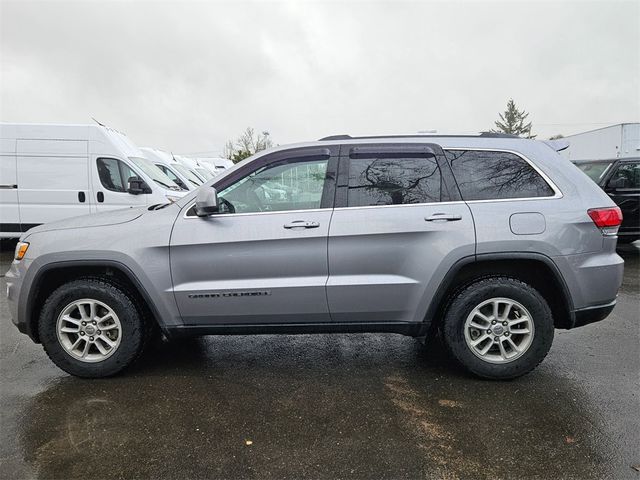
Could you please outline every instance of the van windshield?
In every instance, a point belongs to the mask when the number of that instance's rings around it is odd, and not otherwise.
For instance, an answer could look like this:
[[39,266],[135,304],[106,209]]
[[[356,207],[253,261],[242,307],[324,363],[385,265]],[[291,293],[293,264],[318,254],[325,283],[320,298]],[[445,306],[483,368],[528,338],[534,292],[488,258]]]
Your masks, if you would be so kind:
[[205,178],[205,180],[208,180],[214,177],[214,176],[210,171],[203,167],[196,167],[195,169],[201,176]]
[[201,186],[202,182],[199,177],[198,177],[189,169],[178,163],[171,164],[173,168],[180,173],[186,178],[195,186]]
[[179,191],[180,187],[150,161],[144,158],[138,157],[129,157],[130,160],[155,182],[162,187],[167,189]]

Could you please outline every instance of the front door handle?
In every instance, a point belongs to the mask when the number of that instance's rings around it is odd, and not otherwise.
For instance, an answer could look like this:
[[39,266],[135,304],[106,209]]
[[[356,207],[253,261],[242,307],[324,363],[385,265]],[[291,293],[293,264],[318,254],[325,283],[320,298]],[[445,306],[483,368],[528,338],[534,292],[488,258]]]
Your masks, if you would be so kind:
[[436,213],[428,217],[425,217],[425,221],[433,222],[434,221],[458,221],[462,219],[461,215],[454,214],[440,213]]
[[285,230],[286,229],[305,228],[305,229],[312,228],[317,228],[321,225],[317,222],[311,221],[297,220],[290,223],[284,225]]

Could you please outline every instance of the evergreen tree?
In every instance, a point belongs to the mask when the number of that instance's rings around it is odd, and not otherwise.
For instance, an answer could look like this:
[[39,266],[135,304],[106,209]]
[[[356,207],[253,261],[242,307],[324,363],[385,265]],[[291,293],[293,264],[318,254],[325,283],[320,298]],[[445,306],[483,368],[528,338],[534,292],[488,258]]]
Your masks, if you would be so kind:
[[529,114],[523,110],[519,110],[512,98],[507,102],[507,107],[504,113],[499,114],[500,119],[494,123],[497,129],[491,131],[497,133],[504,133],[517,135],[526,138],[535,138],[536,135],[531,135],[532,122],[525,123]]

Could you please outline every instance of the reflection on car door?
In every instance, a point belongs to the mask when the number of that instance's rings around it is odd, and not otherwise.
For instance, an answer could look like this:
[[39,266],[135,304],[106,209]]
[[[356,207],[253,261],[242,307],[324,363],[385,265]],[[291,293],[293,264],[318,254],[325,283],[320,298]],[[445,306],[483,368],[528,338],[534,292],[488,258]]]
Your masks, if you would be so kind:
[[329,277],[327,293],[332,320],[340,322],[418,322],[423,320],[424,312],[442,277],[454,260],[474,254],[475,238],[472,216],[467,205],[461,201],[441,148],[436,145],[386,145],[344,146],[340,157],[336,204],[329,234]]
[[337,155],[336,148],[305,148],[268,155],[261,161],[255,161],[247,167],[252,170],[239,170],[215,185],[224,212],[207,217],[196,217],[192,207],[179,216],[173,230],[170,247],[171,269],[175,297],[184,323],[188,325],[241,324],[286,324],[330,321],[325,290],[328,275],[327,254],[327,238],[332,211]]

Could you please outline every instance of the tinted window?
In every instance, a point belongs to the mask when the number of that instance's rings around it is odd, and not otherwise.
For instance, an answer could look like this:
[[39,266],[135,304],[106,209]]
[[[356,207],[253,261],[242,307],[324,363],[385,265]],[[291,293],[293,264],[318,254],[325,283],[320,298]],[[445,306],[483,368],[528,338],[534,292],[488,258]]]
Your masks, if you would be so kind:
[[328,159],[280,164],[273,166],[267,166],[248,175],[220,192],[219,197],[226,203],[231,204],[235,213],[248,213],[268,211],[278,211],[312,209],[320,208],[326,173]]
[[464,200],[478,200],[546,197],[555,195],[553,190],[541,176],[527,161],[512,153],[492,151],[456,151],[450,150],[445,152],[450,161],[453,172]]
[[441,198],[441,174],[435,159],[431,157],[405,158],[350,158],[349,163],[348,206],[366,206],[410,204],[438,202]]
[[636,189],[640,189],[640,163],[621,163],[615,173],[610,180],[609,185],[613,182],[617,183],[616,187],[619,188]]
[[98,174],[103,187],[110,191],[123,192],[127,192],[128,180],[131,176],[136,176],[138,175],[123,162],[115,159],[103,158],[99,158],[97,161]]

